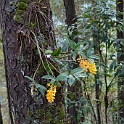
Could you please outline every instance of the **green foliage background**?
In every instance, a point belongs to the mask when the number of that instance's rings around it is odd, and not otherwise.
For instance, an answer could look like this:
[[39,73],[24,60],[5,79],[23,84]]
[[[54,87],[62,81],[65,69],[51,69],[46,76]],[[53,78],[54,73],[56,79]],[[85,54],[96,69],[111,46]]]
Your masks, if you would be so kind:
[[[85,121],[79,124],[91,124],[96,121],[94,117],[95,115],[97,118],[96,104],[98,100],[100,104],[100,111],[102,124],[104,124],[107,118],[108,123],[113,124],[117,124],[118,114],[118,104],[117,93],[118,75],[124,75],[124,61],[122,61],[122,64],[117,64],[117,54],[120,55],[123,53],[118,52],[119,47],[121,47],[116,44],[121,41],[121,43],[124,47],[124,40],[122,39],[120,40],[116,38],[116,29],[123,31],[124,25],[122,20],[118,21],[119,25],[116,27],[116,8],[114,0],[108,1],[99,0],[95,3],[93,2],[81,1],[75,0],[78,19],[76,24],[77,31],[74,30],[74,26],[67,28],[67,25],[65,23],[65,12],[63,2],[60,0],[51,0],[51,5],[53,13],[53,18],[55,26],[55,30],[57,42],[57,47],[58,47],[56,51],[51,51],[48,49],[44,50],[45,54],[52,54],[52,61],[59,63],[60,67],[59,74],[56,78],[52,75],[46,75],[42,77],[48,80],[51,84],[53,83],[59,87],[64,86],[60,82],[64,82],[65,92],[64,92],[66,100],[65,101],[67,109],[70,105],[79,106],[78,110],[78,114],[77,118],[79,119],[83,114],[85,117]],[[72,63],[72,62],[76,63],[78,54],[92,62],[95,62],[97,67],[97,73],[96,75],[100,78],[96,78],[100,88],[99,99],[96,99],[95,94],[96,96],[95,87],[96,85],[94,75],[87,73],[82,73],[82,69],[78,67],[72,70],[68,65]],[[1,84],[0,91],[2,98],[2,107],[3,119],[4,121],[9,119],[8,113],[8,109],[5,109],[7,105],[6,85],[4,75],[4,63],[2,49],[2,44],[1,42],[0,51],[0,80]],[[73,101],[67,97],[67,93],[70,97],[74,97],[73,93],[68,93],[67,89],[66,90],[68,83],[71,87],[77,80],[81,82],[82,86],[82,97],[77,101]],[[77,43],[73,42],[78,36],[79,42]],[[68,34],[74,38],[70,41]],[[43,88],[40,87],[41,93],[44,93]],[[71,63],[68,59],[68,57],[72,57]],[[107,109],[105,109],[107,103]],[[28,78],[32,80],[29,76]],[[10,124],[7,121],[6,123]],[[68,50],[69,47],[69,52]]]

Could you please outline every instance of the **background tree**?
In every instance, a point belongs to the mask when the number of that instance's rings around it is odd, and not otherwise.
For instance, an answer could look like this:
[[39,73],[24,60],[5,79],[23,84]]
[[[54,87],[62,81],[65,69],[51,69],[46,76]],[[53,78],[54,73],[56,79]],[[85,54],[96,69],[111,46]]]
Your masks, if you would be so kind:
[[[74,0],[68,0],[70,1],[64,0],[63,0],[64,2],[65,10],[66,14],[66,18],[65,22],[66,22],[68,29],[68,33],[69,39],[75,41],[73,42],[78,43],[78,37],[76,36],[78,33],[77,26],[76,28],[77,17],[75,8],[75,4]],[[82,92],[82,90],[80,82],[76,81],[78,82],[75,82],[73,86],[69,87],[68,85],[68,92],[69,92],[71,93],[67,96],[70,100],[74,101],[78,101],[80,99]],[[83,122],[84,114],[83,116],[83,112],[80,116],[82,116],[78,118],[78,109],[80,109],[76,106],[74,105],[76,104],[70,104],[70,106],[68,106],[68,113],[71,118],[71,124],[77,124],[81,122]],[[76,64],[72,63],[69,62],[68,66],[71,66],[69,67],[73,69],[77,67],[78,67],[78,66],[77,62]],[[72,56],[71,56],[67,59],[72,60]],[[73,95],[73,98],[69,97],[72,95]],[[69,51],[72,51],[70,50],[72,49],[68,48]],[[72,34],[69,33],[72,32]]]
[[[124,51],[124,44],[123,46],[124,40],[124,35],[123,30],[118,27],[122,24],[120,23],[123,22],[123,16],[122,12],[123,14],[123,8],[124,10],[123,5],[124,5],[123,0],[116,0],[116,4],[117,18],[117,40],[118,38],[117,43],[118,43],[117,45],[118,49],[117,54],[118,64],[122,64],[124,60],[124,53],[123,55]],[[124,77],[124,73],[122,70],[121,73],[118,74],[118,80],[119,78],[118,87],[118,92],[119,108],[119,123],[124,123],[124,79],[123,75]],[[120,68],[123,69],[123,67]]]

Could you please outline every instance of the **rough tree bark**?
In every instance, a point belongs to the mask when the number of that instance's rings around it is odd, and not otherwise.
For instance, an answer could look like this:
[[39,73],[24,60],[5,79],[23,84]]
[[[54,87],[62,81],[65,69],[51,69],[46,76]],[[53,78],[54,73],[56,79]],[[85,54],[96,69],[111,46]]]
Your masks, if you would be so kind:
[[[42,2],[26,0],[27,4],[23,2],[24,0],[1,0],[0,8],[1,10],[0,17],[1,15],[1,20],[2,36],[4,53],[5,65],[5,69],[7,85],[8,96],[10,112],[11,122],[13,124],[33,124],[37,122],[39,124],[44,123],[48,124],[50,123],[52,124],[55,118],[54,116],[59,109],[59,107],[62,107],[63,102],[63,98],[61,89],[57,90],[56,100],[53,106],[49,105],[46,100],[46,98],[41,95],[36,89],[33,96],[31,94],[31,82],[25,76],[33,77],[40,84],[46,86],[47,81],[41,78],[44,74],[45,76],[48,71],[44,70],[40,73],[35,70],[42,68],[42,64],[41,59],[37,53],[37,43],[36,39],[37,39],[42,50],[49,47],[53,50],[55,49],[55,38],[53,29],[52,14],[50,8],[49,0],[42,0]],[[43,52],[41,56],[44,62],[49,61],[45,56]],[[44,48],[41,41],[46,42]],[[27,9],[21,8],[27,5]],[[22,2],[20,4],[22,6],[19,6],[18,2]],[[49,119],[47,114],[50,113]],[[54,72],[55,76],[58,73]],[[18,14],[16,13],[18,9]],[[55,109],[58,107],[58,110]],[[21,12],[21,16],[19,15]]]
[[70,0],[70,1],[63,0],[64,2],[64,4],[66,12],[66,22],[68,26],[70,26],[76,22],[77,20],[77,18],[75,8],[74,0]]

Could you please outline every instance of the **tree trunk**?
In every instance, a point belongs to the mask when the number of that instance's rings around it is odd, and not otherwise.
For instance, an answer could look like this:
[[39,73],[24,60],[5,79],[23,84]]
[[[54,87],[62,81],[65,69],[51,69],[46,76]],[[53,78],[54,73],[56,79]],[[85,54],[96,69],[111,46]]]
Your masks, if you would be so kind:
[[[119,75],[118,78],[119,79],[118,86],[118,93],[119,107],[119,124],[124,123],[124,79],[123,77],[124,75]],[[120,50],[117,50],[119,51],[117,52],[122,54],[119,56],[117,56],[118,60],[118,64],[119,64],[123,63],[121,62],[124,61],[124,53],[123,55],[124,51],[124,46],[121,44],[122,40],[123,38],[124,40],[124,36],[123,32],[117,29],[117,39],[121,39],[120,40],[118,43],[118,44],[120,48]],[[123,12],[123,0],[116,0],[116,4],[117,12],[120,11],[118,12]],[[117,26],[120,24],[118,24],[120,21],[119,20],[123,20],[123,14],[117,14],[117,22],[118,20]]]
[[[78,42],[78,38],[73,38],[75,37],[75,33],[74,32],[77,31],[76,24],[75,24],[77,20],[76,12],[75,9],[75,5],[74,0],[63,0],[64,2],[65,9],[66,13],[66,22],[68,26],[69,27],[73,25],[76,27],[73,30],[73,31],[72,35],[70,36],[68,32],[68,34],[70,39],[71,40],[75,40],[73,41],[77,43]],[[75,82],[75,84],[74,85],[70,87],[69,85],[68,88],[68,92],[72,93],[69,95],[68,96],[69,99],[76,102],[77,101],[79,100],[81,96],[79,95],[82,94],[82,90],[80,82]],[[82,115],[78,120],[78,110],[79,108],[74,105],[70,105],[67,111],[68,111],[68,113],[71,118],[71,124],[80,124],[78,123],[83,122],[84,118],[84,117],[83,113]],[[77,63],[75,66],[74,64],[69,62],[68,66],[73,69],[77,67]],[[73,94],[74,97],[72,98],[69,96],[71,95]],[[71,60],[72,59],[70,55],[69,60]],[[70,51],[70,48],[69,49]]]
[[68,26],[70,26],[76,22],[77,20],[75,8],[74,0],[68,0],[70,1],[64,0],[63,0],[64,2],[64,4],[66,12],[66,22]]
[[[55,48],[55,37],[53,29],[52,14],[50,8],[49,0],[42,0],[42,3],[34,1],[35,2],[30,2],[27,0],[25,3],[20,0],[22,2],[17,2],[17,0],[12,1],[10,0],[2,0],[0,5],[1,9],[1,14],[0,12],[2,25],[1,27],[2,29],[2,36],[4,53],[5,63],[5,69],[7,85],[8,97],[10,110],[11,124],[33,124],[37,122],[39,124],[43,123],[47,124],[51,123],[55,124],[55,121],[61,121],[62,123],[63,115],[60,119],[59,117],[55,118],[55,114],[59,114],[57,113],[63,105],[63,99],[62,90],[58,88],[57,92],[55,104],[49,105],[45,98],[34,88],[32,93],[31,91],[33,83],[24,76],[33,77],[37,83],[46,86],[47,81],[41,78],[42,76],[47,74],[47,70],[43,69],[41,73],[39,70],[43,68],[43,63],[51,61],[46,58],[43,50],[50,47],[53,51]],[[40,54],[37,53],[39,47]],[[54,75],[58,74],[54,71]],[[51,114],[48,116],[46,115]]]
[[[97,116],[96,124],[101,124],[101,112],[100,114],[101,109],[99,108],[101,108],[100,97],[100,86],[98,82],[99,78],[99,74],[98,73],[94,76],[95,80],[95,91],[96,105],[96,118]],[[98,39],[100,38],[96,39],[97,38],[93,36],[94,47],[94,51],[95,55],[99,54],[100,45],[100,41]],[[95,0],[92,1],[92,4],[93,8],[95,4],[93,4],[97,1]],[[93,18],[94,18],[95,21],[96,19],[96,15],[95,14]],[[96,10],[94,8],[93,12],[95,13]],[[99,62],[97,61],[99,60],[95,60],[95,63]],[[97,71],[99,68],[98,66]]]

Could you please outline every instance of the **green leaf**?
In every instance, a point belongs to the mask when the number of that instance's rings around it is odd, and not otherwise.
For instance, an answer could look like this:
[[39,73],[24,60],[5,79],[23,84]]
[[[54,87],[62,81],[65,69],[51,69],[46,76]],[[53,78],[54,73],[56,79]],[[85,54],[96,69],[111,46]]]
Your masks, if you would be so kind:
[[120,73],[122,75],[124,75],[124,67],[123,65]]
[[113,62],[111,63],[109,68],[111,72],[113,68],[114,69],[116,65],[116,60],[113,60],[115,61],[111,61]]
[[102,39],[103,42],[107,42],[108,38],[107,36],[103,36]]
[[94,51],[93,52],[93,48],[89,49],[88,48],[87,55],[87,56],[91,56],[92,55]]
[[82,101],[83,105],[86,105],[88,102],[88,100],[84,99]]
[[71,40],[67,40],[68,45],[72,48],[75,48],[76,43],[75,42]]
[[66,100],[70,103],[74,104],[76,102],[71,100],[72,99],[66,98]]
[[34,83],[35,83],[35,80],[32,78],[28,76],[24,76],[27,78]]
[[81,68],[76,68],[72,70],[70,74],[74,75],[74,77],[75,77],[79,80],[78,78],[82,77],[86,77],[87,76],[86,73],[83,73],[83,69]]
[[76,62],[77,52],[73,51],[72,51],[72,56],[73,60],[75,60]]
[[51,79],[50,84],[53,84],[56,80],[57,79]]
[[80,73],[81,73],[83,69],[81,68],[76,68],[72,70],[71,69],[71,74]]
[[117,58],[121,58],[120,57],[122,54],[122,52],[117,52]]
[[80,113],[78,112],[77,116],[77,120],[80,120],[81,116],[82,118],[82,113]]
[[82,78],[87,77],[87,74],[82,72],[81,73],[79,72],[77,73],[76,73],[73,75],[77,78]]
[[102,85],[102,81],[98,79],[97,78],[97,82],[101,87]]
[[61,87],[61,83],[57,81],[53,83],[55,84],[54,85],[58,86],[56,87]]
[[84,52],[80,52],[80,54],[85,60],[87,58],[86,54]]
[[46,90],[46,89],[43,85],[39,84],[36,83],[34,79],[28,76],[24,76],[33,82],[38,90],[40,91],[43,96],[44,96],[44,94]]
[[[54,70],[54,66],[53,65],[46,62],[44,62],[44,65],[47,71],[47,72],[51,74],[51,70]],[[43,68],[41,67],[40,71],[41,73],[44,69],[44,66]]]
[[56,79],[56,80],[61,81],[66,81],[68,74],[66,73],[62,73],[58,75]]
[[51,50],[45,50],[45,54],[50,54],[54,52]]
[[34,114],[33,111],[28,110],[28,116],[30,117]]
[[36,23],[31,22],[30,25],[32,28],[37,25],[36,24]]
[[46,75],[41,78],[48,79],[54,80],[52,79],[56,80],[55,79],[53,76],[49,75]]
[[69,93],[69,97],[70,99],[74,99],[75,96],[74,93],[70,92],[72,93]]
[[75,80],[75,78],[71,75],[70,75],[66,78],[69,80],[67,80],[70,86],[72,86],[74,84]]
[[59,56],[59,55],[61,52],[61,47],[59,47],[58,50],[55,51],[50,55],[55,56]]
[[98,59],[100,58],[96,55],[92,55],[88,57],[91,59]]
[[35,83],[36,88],[40,91],[40,93],[44,96],[45,91],[47,90],[46,87],[43,86],[43,85]]

